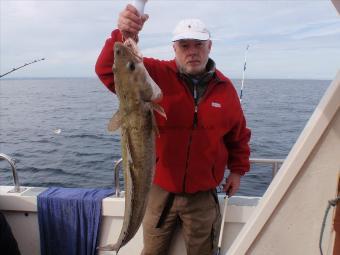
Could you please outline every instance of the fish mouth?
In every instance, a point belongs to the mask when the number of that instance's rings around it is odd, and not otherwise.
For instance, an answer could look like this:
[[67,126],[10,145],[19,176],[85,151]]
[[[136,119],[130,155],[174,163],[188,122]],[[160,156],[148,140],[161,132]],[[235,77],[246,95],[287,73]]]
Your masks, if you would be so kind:
[[140,51],[137,46],[136,42],[133,39],[129,38],[125,40],[123,44],[129,51],[132,55],[136,57],[137,62],[142,62],[143,57]]
[[127,48],[120,42],[116,42],[114,46],[114,52],[115,56],[124,56],[127,54],[125,53]]
[[114,46],[114,55],[117,56],[125,58],[127,57],[131,57],[134,62],[138,63],[142,62],[143,58],[136,44],[133,40],[129,38],[124,43],[120,42],[116,42]]

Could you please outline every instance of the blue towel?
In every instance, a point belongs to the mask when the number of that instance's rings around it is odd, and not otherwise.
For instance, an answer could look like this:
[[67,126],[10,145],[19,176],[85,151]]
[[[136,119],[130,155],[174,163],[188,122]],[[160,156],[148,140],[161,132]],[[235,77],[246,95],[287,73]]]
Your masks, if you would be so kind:
[[38,195],[38,218],[40,234],[40,239],[41,255],[94,255],[96,252],[101,216],[101,209],[102,199],[114,193],[111,189],[85,189],[63,188],[50,188]]

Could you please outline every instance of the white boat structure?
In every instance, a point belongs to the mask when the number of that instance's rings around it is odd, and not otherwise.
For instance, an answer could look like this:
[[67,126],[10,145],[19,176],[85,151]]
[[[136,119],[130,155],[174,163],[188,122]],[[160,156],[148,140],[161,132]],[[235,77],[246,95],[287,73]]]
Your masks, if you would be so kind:
[[[226,216],[222,225],[221,254],[234,255],[250,254],[255,255],[305,255],[324,254],[330,255],[340,254],[340,230],[333,227],[334,219],[340,222],[340,205],[332,207],[325,219],[325,212],[329,200],[337,198],[340,192],[339,188],[340,166],[340,70],[322,98],[298,139],[265,193],[262,197],[254,197],[236,196],[229,199],[228,205],[224,207],[225,200],[223,195],[219,196],[220,205],[221,209],[226,208]],[[18,243],[22,255],[35,255],[40,254],[39,228],[37,213],[37,196],[46,188],[36,187],[20,187],[16,173],[14,175],[15,186],[0,186],[0,210],[5,216]],[[104,198],[102,205],[102,220],[99,246],[117,241],[123,220],[124,208],[124,197],[113,197]],[[119,254],[123,255],[140,254],[142,247],[142,233],[141,228],[135,238],[120,250]],[[176,234],[171,246],[170,255],[179,255],[186,254],[183,238],[179,229]],[[252,163],[269,163],[274,165],[274,171],[280,162],[276,160],[271,161],[256,159]],[[8,160],[15,172],[14,163],[6,155],[0,154],[0,158]],[[340,13],[340,1],[333,0],[334,5]],[[109,252],[99,252],[100,255],[113,254]]]

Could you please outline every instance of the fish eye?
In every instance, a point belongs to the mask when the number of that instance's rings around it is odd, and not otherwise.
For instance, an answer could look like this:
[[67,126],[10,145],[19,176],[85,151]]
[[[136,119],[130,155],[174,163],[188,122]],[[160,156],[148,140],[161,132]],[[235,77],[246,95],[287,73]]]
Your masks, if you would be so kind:
[[128,62],[127,67],[132,71],[136,70],[135,69],[135,66],[134,62]]

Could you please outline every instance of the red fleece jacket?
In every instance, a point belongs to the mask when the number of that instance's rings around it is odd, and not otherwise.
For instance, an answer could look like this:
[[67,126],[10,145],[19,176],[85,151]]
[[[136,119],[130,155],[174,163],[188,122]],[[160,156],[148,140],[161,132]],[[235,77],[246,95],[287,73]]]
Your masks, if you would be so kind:
[[[223,75],[220,71],[216,70],[214,77],[210,81],[206,91],[196,107],[196,125],[193,125],[195,112],[195,104],[194,99],[184,81],[180,77],[175,60],[163,61],[151,58],[144,58],[143,62],[150,75],[163,91],[163,98],[160,104],[164,109],[168,119],[164,119],[156,113],[156,118],[160,133],[156,141],[156,156],[157,160],[154,183],[166,190],[175,193],[185,192],[190,193],[212,189],[219,185],[222,180],[226,165],[232,172],[244,175],[249,169],[249,161],[250,149],[248,144],[250,137],[250,130],[246,127],[246,123],[237,93],[230,80]],[[113,48],[115,41],[122,41],[122,36],[118,30],[113,30],[111,37],[106,42],[96,64],[96,73],[108,89],[115,92],[112,68],[114,57]]]

